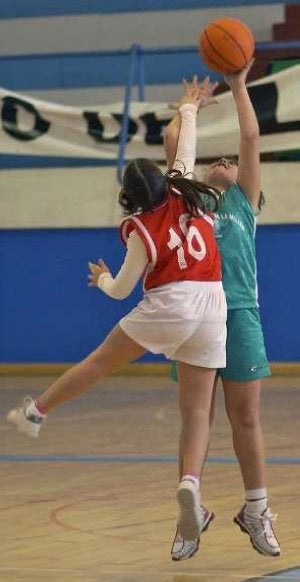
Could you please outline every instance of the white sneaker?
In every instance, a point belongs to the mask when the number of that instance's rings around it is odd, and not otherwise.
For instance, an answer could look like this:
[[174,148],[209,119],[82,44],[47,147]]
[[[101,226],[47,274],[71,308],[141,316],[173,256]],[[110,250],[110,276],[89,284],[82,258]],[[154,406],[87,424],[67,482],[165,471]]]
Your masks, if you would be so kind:
[[180,509],[179,518],[177,526],[178,532],[183,538],[183,539],[188,541],[192,540],[196,540],[199,536],[203,528],[203,511],[200,503],[199,490],[195,483],[188,479],[182,479],[177,490],[177,499]]
[[7,421],[15,426],[19,432],[26,434],[34,438],[37,438],[43,422],[47,415],[41,415],[36,409],[34,400],[30,396],[26,396],[23,402],[23,406],[17,409],[12,409],[7,415]]
[[241,530],[249,535],[253,547],[260,553],[266,556],[274,557],[279,556],[281,552],[279,544],[274,532],[272,524],[275,520],[277,516],[272,514],[270,508],[268,507],[260,514],[247,512],[245,504],[237,516],[234,517],[234,522],[238,524]]
[[173,561],[185,560],[192,557],[197,551],[199,546],[199,541],[200,541],[199,537],[194,540],[185,540],[179,533],[177,529],[171,550],[171,556]]
[[202,516],[202,522],[200,527],[199,534],[197,538],[193,540],[187,540],[183,538],[180,534],[177,528],[171,551],[171,556],[173,561],[185,560],[192,557],[197,551],[199,546],[200,538],[200,534],[205,531],[208,527],[210,523],[215,517],[214,513],[209,511],[203,506],[201,506]]

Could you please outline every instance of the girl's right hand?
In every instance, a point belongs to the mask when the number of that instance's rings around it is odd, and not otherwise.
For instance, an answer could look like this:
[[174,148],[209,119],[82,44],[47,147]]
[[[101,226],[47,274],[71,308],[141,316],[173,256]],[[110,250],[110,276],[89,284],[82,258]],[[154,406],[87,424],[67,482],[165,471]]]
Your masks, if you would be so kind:
[[230,88],[230,89],[234,91],[235,90],[245,86],[248,74],[253,65],[254,61],[254,57],[242,70],[236,73],[225,75],[224,74],[224,79],[226,83]]

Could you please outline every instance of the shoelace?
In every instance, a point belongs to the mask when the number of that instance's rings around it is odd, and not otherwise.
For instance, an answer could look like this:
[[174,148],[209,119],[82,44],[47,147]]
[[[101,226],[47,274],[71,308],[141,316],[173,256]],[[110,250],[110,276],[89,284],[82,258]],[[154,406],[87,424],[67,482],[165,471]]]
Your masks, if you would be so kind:
[[[265,535],[268,539],[272,538],[275,539],[275,537],[272,526],[272,522],[275,522],[278,516],[277,514],[272,514],[269,509],[262,515],[255,513],[251,514],[246,512],[245,518],[249,521],[255,530],[256,535],[261,536]],[[262,532],[260,530],[262,525]]]
[[275,539],[274,531],[273,530],[272,526],[272,522],[275,522],[277,520],[278,514],[272,514],[270,510],[266,510],[268,511],[262,517],[263,526],[267,539],[271,538]]

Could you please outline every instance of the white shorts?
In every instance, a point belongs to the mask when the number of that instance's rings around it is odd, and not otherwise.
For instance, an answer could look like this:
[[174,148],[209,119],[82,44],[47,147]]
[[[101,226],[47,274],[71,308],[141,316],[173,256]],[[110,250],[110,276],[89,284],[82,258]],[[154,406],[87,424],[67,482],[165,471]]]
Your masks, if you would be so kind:
[[184,362],[196,366],[212,368],[226,367],[226,323],[227,311],[225,294],[221,282],[205,282],[183,281],[161,286],[147,292],[144,297],[135,308],[120,320],[119,324],[123,331],[132,339],[147,350],[155,354],[162,353],[168,358]]

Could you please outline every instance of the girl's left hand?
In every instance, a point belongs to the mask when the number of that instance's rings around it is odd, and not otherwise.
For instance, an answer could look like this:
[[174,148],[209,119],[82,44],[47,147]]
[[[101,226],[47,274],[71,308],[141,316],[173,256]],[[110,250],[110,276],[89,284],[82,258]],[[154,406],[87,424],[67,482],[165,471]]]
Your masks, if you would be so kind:
[[97,264],[90,262],[88,264],[88,268],[89,266],[90,273],[88,276],[88,286],[95,287],[99,286],[98,285],[98,281],[99,277],[102,273],[106,272],[110,274],[110,270],[102,259],[99,259]]
[[205,77],[205,79],[201,82],[198,81],[198,76],[194,75],[191,83],[184,79],[183,78],[184,94],[179,103],[179,106],[183,104],[188,103],[196,105],[198,109],[218,102],[214,96],[214,92],[218,86],[218,82],[211,82],[209,76]]

